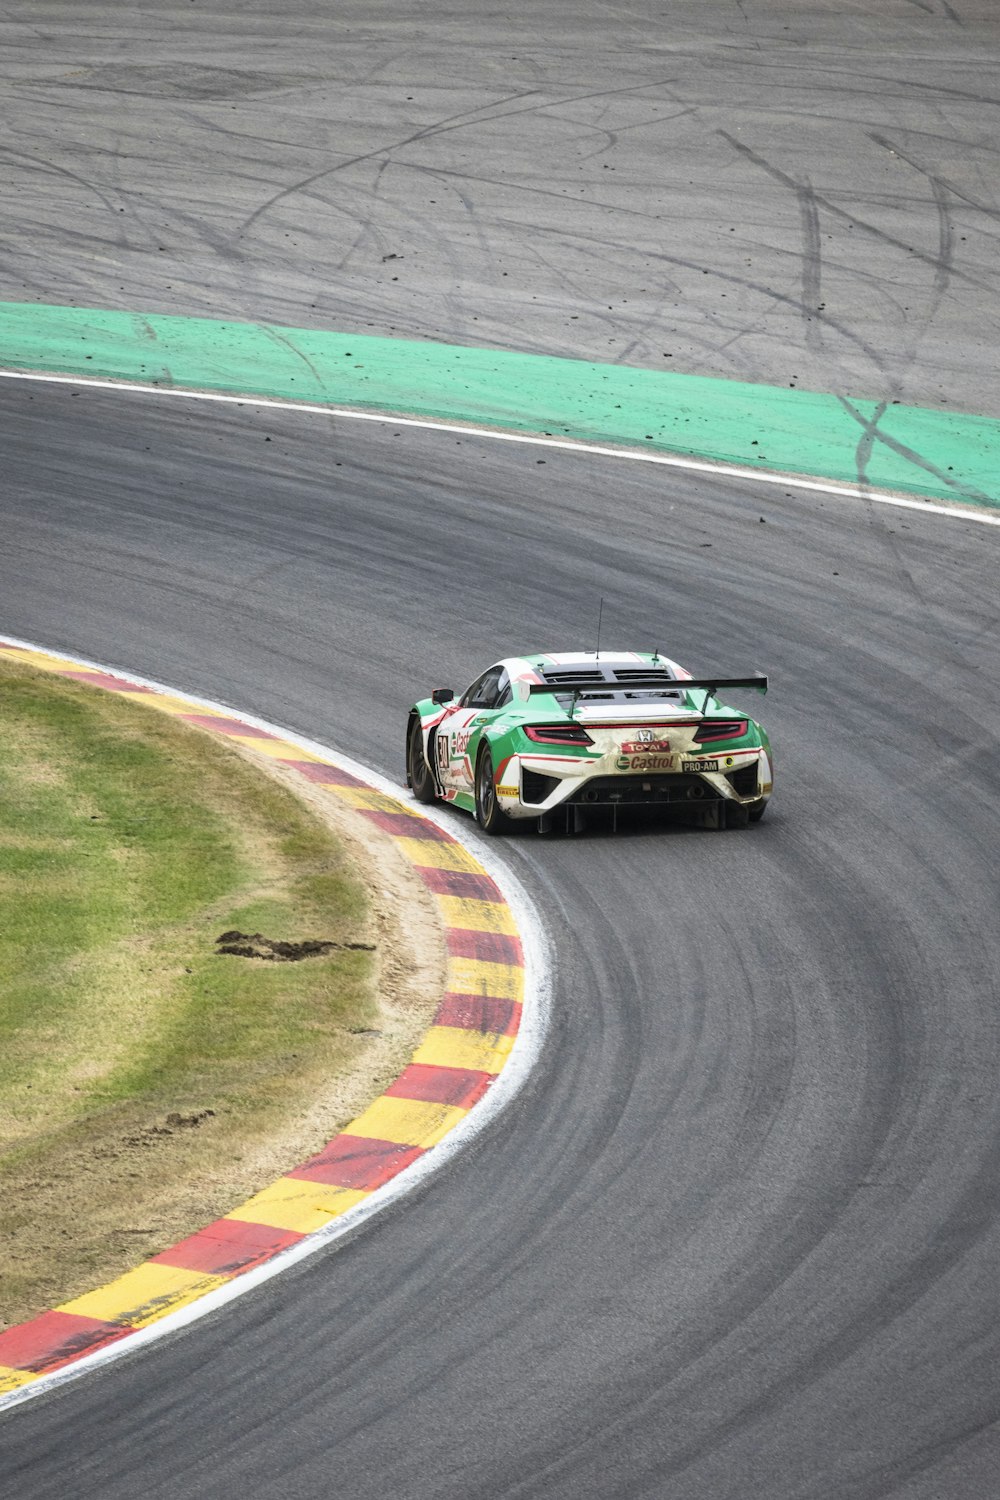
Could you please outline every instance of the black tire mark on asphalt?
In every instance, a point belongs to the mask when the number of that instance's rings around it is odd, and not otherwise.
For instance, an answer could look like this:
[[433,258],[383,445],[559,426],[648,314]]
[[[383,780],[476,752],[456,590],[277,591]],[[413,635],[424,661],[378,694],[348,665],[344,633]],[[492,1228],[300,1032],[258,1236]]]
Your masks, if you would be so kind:
[[[518,92],[473,111],[464,111],[455,116],[449,116],[406,136],[327,167],[274,193],[240,224],[234,232],[234,239],[246,234],[260,218],[278,203],[318,181],[343,171],[358,163],[380,157],[418,142],[455,131],[527,113],[532,114],[561,105],[597,98],[609,98],[638,93],[670,83],[671,79],[656,79],[632,86],[609,90],[594,90],[546,100],[517,109],[504,110],[503,105],[530,97],[530,93]],[[500,112],[486,114],[487,110]]]
[[[968,191],[953,179],[937,173],[933,177],[956,198],[990,218],[1000,219],[1000,206],[987,204],[971,196]],[[867,132],[870,140],[898,157],[923,175],[931,177],[929,170],[920,163],[916,157],[906,151],[896,142],[877,132]],[[950,150],[969,150],[969,144],[948,136],[933,136],[934,140],[942,140]],[[995,148],[992,142],[984,148],[994,154]],[[921,132],[921,137],[927,133]]]
[[[802,257],[802,298],[806,345],[812,352],[821,353],[824,347],[822,324],[817,317],[821,313],[822,291],[821,287],[822,269],[821,246],[817,199],[807,176],[798,182],[795,189],[801,215],[803,244]],[[815,309],[813,313],[808,312],[809,307]]]
[[[795,309],[804,321],[809,318],[819,322],[865,354],[879,372],[885,375],[883,359],[877,347],[827,311],[750,277],[705,266],[702,262],[660,250],[648,250],[651,261],[705,274],[717,281],[756,293],[768,300]],[[606,238],[565,226],[561,232],[563,239],[577,247],[588,246],[606,253],[615,248]],[[567,199],[553,189],[519,183],[516,190],[520,194],[550,199],[562,209]],[[408,170],[428,171],[440,178],[458,177],[466,181],[470,174],[453,169],[406,164]],[[619,208],[614,210],[617,214],[638,218],[648,223],[663,223],[663,215],[633,208]],[[475,181],[498,187],[509,187],[497,179],[476,175]],[[702,339],[702,346],[707,352],[718,353],[719,346]],[[738,330],[729,344],[745,336],[747,330]],[[548,233],[547,226],[531,226],[540,233]],[[703,315],[711,322],[713,315],[702,309]],[[588,316],[602,316],[590,307]],[[686,336],[696,342],[697,336],[689,331]],[[694,108],[679,113],[698,113]],[[666,335],[661,334],[656,347]]]
[[[840,100],[847,94],[860,94],[860,83],[871,84],[880,99],[905,100],[910,96],[900,90],[905,83],[906,89],[990,107],[1000,107],[1000,96],[984,94],[939,83],[895,75],[863,71],[858,66],[844,67],[828,64],[825,69],[825,77],[833,81],[813,84],[813,93],[816,98],[828,93]],[[768,58],[768,65],[781,73],[800,74],[801,63],[798,57],[785,61],[779,57],[772,60]],[[736,64],[749,68],[759,65],[757,58],[747,59],[737,56],[733,60]]]
[[[54,176],[66,179],[95,194],[110,214],[117,214],[118,205],[113,204],[108,195],[98,183],[68,168],[58,165],[38,156],[6,146],[0,145],[0,153],[12,161],[16,167],[26,164],[28,168],[36,169]],[[123,233],[119,233],[112,241],[120,247],[125,247],[128,242]]]
[[[865,417],[848,398],[838,397],[839,403],[863,428],[856,450],[856,468],[858,483],[865,487],[868,483],[867,472],[875,442],[881,442],[898,455],[939,480],[958,494],[990,504],[988,496],[974,486],[959,481],[912,449],[880,431],[879,424],[903,383],[898,377],[870,417]],[[937,214],[938,246],[936,254],[921,253],[906,246],[908,252],[929,263],[934,271],[930,308],[923,321],[924,328],[933,320],[956,272],[954,262],[955,237],[949,209],[948,190],[937,176],[907,159],[929,183]],[[803,303],[807,302],[806,289],[813,290],[806,278],[820,273],[814,258],[819,254],[818,221],[814,232],[812,220],[818,203],[832,207],[825,198],[818,197],[808,185],[808,198],[804,199],[803,185],[724,131],[719,131],[733,147],[795,193],[803,216],[804,236],[803,269]],[[920,337],[917,333],[906,348],[906,362],[912,364]],[[835,207],[835,212],[855,223],[864,222]],[[817,347],[809,338],[814,325],[806,323],[806,340],[811,348]],[[822,346],[821,325],[815,325],[815,330]],[[884,236],[891,244],[902,245],[894,237]],[[812,250],[812,238],[815,231],[816,250]],[[893,150],[887,142],[880,138],[878,142]],[[876,355],[876,364],[882,369],[881,359]]]
[[[883,242],[933,266],[936,274],[941,268],[940,255],[920,250],[855,214],[847,211],[824,196],[816,195],[816,202],[835,216],[867,231]],[[720,129],[716,133],[728,142],[734,150],[747,159],[752,161],[775,180],[781,183],[793,192],[797,192],[797,184],[794,178],[778,168],[726,131]],[[969,273],[961,272],[957,273],[966,283],[984,291],[991,290]],[[947,268],[949,275],[955,274],[950,264]]]
[[855,462],[858,484],[867,485],[867,471],[876,438],[882,436],[878,432],[878,425],[887,408],[888,402],[884,399],[878,403],[871,417],[866,419],[857,410],[851,402],[843,398],[839,398],[839,404],[851,416],[862,424],[863,432],[855,451]]
[[866,470],[876,441],[955,491],[957,498],[969,497],[995,510],[996,504],[992,498],[965,481],[956,480],[954,476],[941,469],[915,450],[880,429],[878,424],[891,404],[888,400],[881,400],[870,418],[864,416],[848,398],[838,397],[838,404],[864,429],[856,450],[858,483],[865,487],[868,483]]
[[931,187],[938,215],[939,242],[938,269],[935,274],[934,285],[936,296],[933,309],[927,321],[936,313],[954,274],[954,250],[955,244],[954,227],[951,217],[948,190],[936,175],[927,174]]
[[[947,0],[941,0],[942,9],[947,18],[960,27],[964,27],[964,22]],[[937,17],[938,13],[927,0],[907,0],[911,5],[933,17]]]

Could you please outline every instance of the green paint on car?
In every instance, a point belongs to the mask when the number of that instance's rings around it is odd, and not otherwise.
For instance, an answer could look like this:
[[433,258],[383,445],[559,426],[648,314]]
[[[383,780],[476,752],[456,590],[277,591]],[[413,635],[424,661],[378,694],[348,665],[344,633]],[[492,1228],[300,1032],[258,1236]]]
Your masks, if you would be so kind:
[[518,820],[533,820],[545,832],[564,819],[575,828],[587,811],[657,811],[698,818],[720,828],[744,827],[762,817],[773,790],[773,764],[767,732],[744,712],[726,706],[719,691],[767,691],[767,677],[696,679],[660,653],[588,652],[509,657],[488,668],[459,698],[442,689],[412,706],[405,735],[407,782],[419,802],[447,801],[473,813],[484,833],[504,833]]

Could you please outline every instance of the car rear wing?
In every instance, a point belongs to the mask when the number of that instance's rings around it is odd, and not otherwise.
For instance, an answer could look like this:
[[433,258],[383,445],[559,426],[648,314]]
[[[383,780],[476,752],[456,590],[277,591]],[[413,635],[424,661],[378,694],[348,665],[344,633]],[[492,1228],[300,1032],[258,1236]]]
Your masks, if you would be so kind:
[[699,691],[704,691],[704,698],[697,712],[705,713],[709,700],[723,690],[751,690],[767,693],[768,677],[761,673],[742,678],[672,678],[650,672],[648,677],[639,676],[623,681],[596,682],[590,678],[565,678],[556,683],[519,680],[513,684],[515,699],[525,703],[535,694],[571,695],[573,700],[570,711],[572,717],[579,701],[614,693],[655,692],[681,695]]
[[527,684],[529,695],[544,693],[556,695],[571,694],[580,697],[611,692],[662,691],[686,693],[694,690],[706,692],[706,697],[715,697],[720,690],[734,690],[747,689],[767,693],[768,679],[765,674],[757,673],[751,677],[737,678],[672,678],[651,674],[647,677],[637,677],[619,682],[612,681],[596,682],[591,679],[563,679],[556,683],[544,682]]

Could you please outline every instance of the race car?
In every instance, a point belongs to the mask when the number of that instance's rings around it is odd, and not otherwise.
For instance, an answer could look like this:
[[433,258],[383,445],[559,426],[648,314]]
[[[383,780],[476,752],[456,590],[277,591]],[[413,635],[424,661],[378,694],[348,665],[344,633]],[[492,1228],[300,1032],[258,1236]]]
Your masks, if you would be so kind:
[[719,701],[720,691],[767,691],[767,678],[759,673],[747,678],[697,678],[661,654],[602,650],[578,653],[532,653],[494,663],[460,697],[442,687],[410,708],[406,737],[407,784],[420,803],[444,800],[471,812],[487,835],[508,832],[516,821],[532,819],[546,832],[565,819],[567,832],[580,829],[587,808],[608,808],[615,823],[620,808],[664,808],[715,828],[738,828],[761,819],[773,789],[771,746],[763,728],[745,713]]

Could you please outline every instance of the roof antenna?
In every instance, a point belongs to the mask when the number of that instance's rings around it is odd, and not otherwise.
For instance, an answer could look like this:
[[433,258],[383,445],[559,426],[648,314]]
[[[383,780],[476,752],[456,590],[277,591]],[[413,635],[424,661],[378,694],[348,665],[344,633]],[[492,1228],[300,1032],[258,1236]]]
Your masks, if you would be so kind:
[[599,661],[600,649],[600,639],[603,610],[604,599],[601,595],[599,605],[599,613],[597,629],[597,638],[596,657]]

